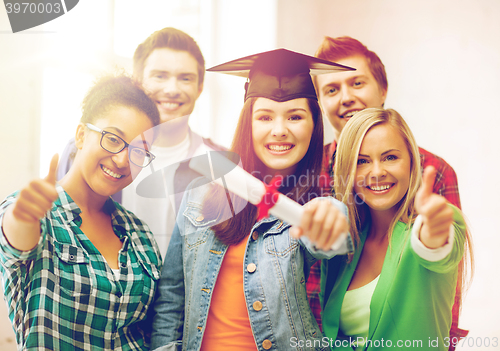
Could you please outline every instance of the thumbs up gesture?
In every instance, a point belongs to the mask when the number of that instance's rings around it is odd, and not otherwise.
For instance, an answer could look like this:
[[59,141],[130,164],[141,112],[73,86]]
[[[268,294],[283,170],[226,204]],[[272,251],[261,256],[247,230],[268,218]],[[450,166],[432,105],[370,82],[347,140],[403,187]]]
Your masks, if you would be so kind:
[[40,219],[44,217],[46,212],[51,209],[53,202],[57,199],[58,195],[55,185],[56,183],[56,173],[58,161],[58,156],[56,153],[51,160],[49,172],[46,178],[33,180],[24,188],[20,191],[17,199],[13,206],[6,211],[3,221],[3,226],[4,232],[11,245],[17,249],[26,251],[36,246],[40,235]]
[[19,220],[25,222],[38,222],[52,206],[52,202],[56,200],[58,196],[55,186],[56,180],[56,173],[58,160],[58,156],[57,154],[52,157],[49,172],[46,178],[33,180],[24,188],[20,192],[14,207],[13,212],[14,217]]
[[416,195],[415,202],[416,211],[423,217],[423,224],[420,230],[420,241],[429,248],[433,249],[438,248],[446,244],[449,234],[450,226],[453,222],[453,210],[447,204],[447,200],[443,197],[432,192],[433,186],[437,172],[433,166],[427,166],[424,171],[422,184]]

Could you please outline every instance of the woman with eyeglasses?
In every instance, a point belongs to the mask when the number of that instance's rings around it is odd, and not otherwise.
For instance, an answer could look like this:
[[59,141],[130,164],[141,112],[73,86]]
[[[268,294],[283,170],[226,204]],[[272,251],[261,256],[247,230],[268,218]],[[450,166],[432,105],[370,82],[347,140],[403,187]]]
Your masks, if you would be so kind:
[[150,306],[153,301],[161,265],[159,250],[147,225],[109,197],[127,186],[142,167],[147,166],[154,157],[149,151],[154,138],[154,127],[160,122],[156,106],[138,86],[127,76],[101,78],[89,91],[83,102],[81,123],[77,127],[75,138],[78,151],[73,165],[65,177],[56,183],[57,154],[52,159],[48,176],[44,179],[33,180],[23,189],[6,198],[0,205],[0,260],[4,286],[4,292],[19,349],[28,350],[149,350],[144,334],[148,330]]

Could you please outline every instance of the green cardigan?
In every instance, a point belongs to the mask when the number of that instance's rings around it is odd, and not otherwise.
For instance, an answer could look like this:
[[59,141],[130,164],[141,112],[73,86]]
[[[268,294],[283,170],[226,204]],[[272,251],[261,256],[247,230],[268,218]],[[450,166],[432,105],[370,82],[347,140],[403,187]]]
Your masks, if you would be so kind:
[[[449,332],[451,325],[451,313],[457,280],[457,267],[464,253],[465,225],[462,216],[454,206],[455,236],[452,251],[448,256],[438,262],[430,262],[423,259],[413,251],[410,238],[411,231],[405,223],[398,222],[395,228],[388,248],[379,280],[371,300],[370,311],[369,335],[364,350],[379,350],[387,347],[428,350],[447,350],[450,343]],[[344,336],[339,330],[340,310],[346,292],[360,257],[370,225],[367,222],[360,234],[360,244],[356,249],[352,260],[349,264],[345,256],[337,256],[329,260],[323,260],[321,283],[321,304],[323,308],[322,319],[324,332],[333,350],[353,350],[349,345],[349,337]]]

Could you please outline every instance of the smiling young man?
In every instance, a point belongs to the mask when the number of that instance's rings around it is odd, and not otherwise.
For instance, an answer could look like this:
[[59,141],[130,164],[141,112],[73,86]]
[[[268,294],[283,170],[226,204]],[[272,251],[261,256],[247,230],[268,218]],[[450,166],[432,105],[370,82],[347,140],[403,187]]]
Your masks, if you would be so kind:
[[147,94],[156,104],[159,110],[161,123],[158,127],[158,136],[151,151],[157,157],[148,168],[143,170],[130,186],[123,190],[122,204],[147,223],[155,237],[164,258],[175,223],[176,211],[179,206],[183,191],[191,181],[200,175],[188,167],[188,163],[179,163],[189,158],[206,153],[207,150],[220,149],[217,145],[193,132],[188,125],[189,118],[203,89],[205,62],[199,47],[192,37],[177,29],[169,27],[155,32],[136,48],[133,59],[133,68],[134,76],[142,85]]
[[168,27],[154,33],[138,46],[134,54],[133,61],[134,76],[142,85],[150,97],[157,105],[164,128],[160,128],[160,138],[154,145],[166,147],[176,145],[184,140],[189,133],[188,119],[194,108],[196,101],[203,90],[204,74],[204,59],[200,49],[192,37],[177,29]]
[[[325,37],[317,51],[315,56],[324,59],[355,68],[355,71],[348,71],[320,75],[315,78],[315,85],[322,110],[334,128],[334,141],[324,147],[323,174],[329,180],[326,191],[333,188],[333,167],[338,139],[342,130],[351,117],[357,112],[370,107],[383,107],[387,96],[388,84],[385,68],[378,55],[357,40],[350,37],[341,37],[335,38]],[[419,147],[422,169],[431,164],[437,170],[437,174],[433,189],[433,192],[443,196],[452,204],[460,208],[460,202],[457,179],[454,170],[441,158]],[[307,288],[310,304],[317,321],[321,325],[319,294],[320,266],[316,263],[312,268],[307,284]],[[458,322],[461,294],[461,288],[459,282],[453,308],[453,321],[449,337],[464,337],[469,332],[458,328]]]

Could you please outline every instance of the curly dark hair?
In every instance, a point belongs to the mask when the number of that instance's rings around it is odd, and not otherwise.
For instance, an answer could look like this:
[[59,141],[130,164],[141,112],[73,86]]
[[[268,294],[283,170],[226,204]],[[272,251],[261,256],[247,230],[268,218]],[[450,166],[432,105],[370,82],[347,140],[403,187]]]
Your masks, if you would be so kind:
[[160,122],[159,112],[154,102],[149,98],[141,87],[140,84],[130,77],[123,74],[118,75],[107,75],[99,78],[87,93],[82,103],[82,116],[80,121],[83,123],[91,123],[107,112],[112,108],[118,106],[123,106],[133,108],[140,112],[144,113],[151,121],[154,126],[157,126]]

